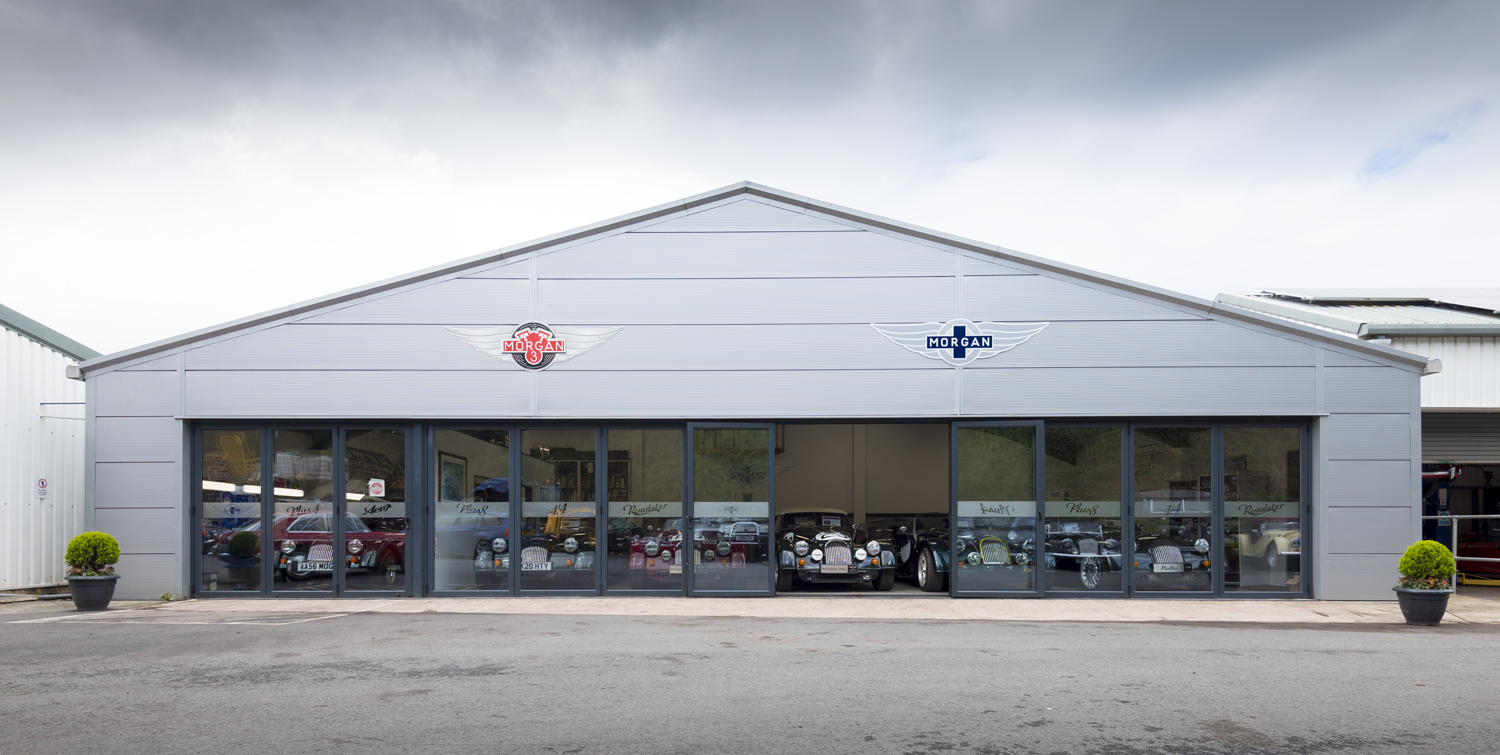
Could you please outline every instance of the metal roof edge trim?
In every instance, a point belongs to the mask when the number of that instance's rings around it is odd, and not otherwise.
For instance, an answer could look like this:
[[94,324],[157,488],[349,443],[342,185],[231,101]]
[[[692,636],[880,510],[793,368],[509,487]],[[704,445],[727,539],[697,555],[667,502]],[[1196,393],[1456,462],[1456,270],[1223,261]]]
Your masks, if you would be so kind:
[[0,325],[53,350],[80,361],[99,357],[100,353],[17,311],[0,304]]
[[1500,335],[1500,324],[1472,323],[1429,324],[1421,323],[1403,323],[1377,324],[1373,323],[1367,326],[1369,335],[1411,336],[1479,336]]
[[1216,302],[1279,316],[1288,317],[1321,326],[1337,329],[1357,336],[1366,334],[1367,322],[1272,299],[1245,295],[1220,293],[1216,298]]

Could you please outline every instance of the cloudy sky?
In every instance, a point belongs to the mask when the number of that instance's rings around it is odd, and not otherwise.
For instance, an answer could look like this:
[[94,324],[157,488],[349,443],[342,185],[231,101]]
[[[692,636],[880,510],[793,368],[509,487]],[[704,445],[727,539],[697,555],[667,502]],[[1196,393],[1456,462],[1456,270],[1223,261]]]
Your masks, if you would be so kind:
[[0,0],[0,302],[106,353],[746,180],[1205,297],[1275,286],[1500,285],[1500,43],[1500,4],[1489,2],[706,2],[235,2]]

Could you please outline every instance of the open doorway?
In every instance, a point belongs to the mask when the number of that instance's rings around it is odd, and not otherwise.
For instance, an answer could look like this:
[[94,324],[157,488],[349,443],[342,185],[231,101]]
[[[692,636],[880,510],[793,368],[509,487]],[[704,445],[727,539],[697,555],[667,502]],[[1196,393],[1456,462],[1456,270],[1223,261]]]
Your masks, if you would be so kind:
[[895,424],[785,424],[776,426],[776,514],[772,529],[778,561],[778,592],[805,595],[887,594],[892,595],[947,594],[947,540],[950,499],[949,424]]

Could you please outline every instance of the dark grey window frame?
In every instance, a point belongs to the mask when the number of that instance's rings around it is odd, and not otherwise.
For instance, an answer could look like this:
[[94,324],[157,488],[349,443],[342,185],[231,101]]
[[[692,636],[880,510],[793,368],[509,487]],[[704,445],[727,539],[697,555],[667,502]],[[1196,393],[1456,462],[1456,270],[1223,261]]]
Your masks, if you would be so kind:
[[[684,448],[684,487],[685,507],[684,514],[690,529],[696,516],[694,508],[695,498],[693,453],[695,446],[695,430],[700,429],[735,428],[742,429],[768,429],[767,447],[768,473],[769,523],[771,527],[763,544],[767,549],[767,583],[764,591],[754,590],[697,590],[694,581],[693,569],[684,567],[684,582],[687,595],[691,597],[774,597],[777,565],[772,546],[775,536],[774,528],[776,504],[775,491],[775,422],[688,422],[685,427]],[[686,532],[685,539],[692,534]]]
[[[949,458],[950,466],[949,553],[948,584],[950,597],[960,598],[1004,597],[1017,598],[1044,598],[1045,579],[1041,523],[1045,522],[1045,420],[1000,420],[995,421],[967,421],[950,423],[950,441]],[[1034,589],[1027,591],[993,591],[959,590],[957,578],[957,543],[958,521],[957,502],[958,431],[963,428],[976,428],[980,427],[1032,427],[1034,434],[1033,457],[1033,500],[1036,506],[1035,525],[1034,556],[1032,569]]]
[[[1131,533],[1127,526],[1127,515],[1130,509],[1130,502],[1127,497],[1133,465],[1133,459],[1128,439],[1130,432],[1128,421],[1058,421],[1046,422],[1042,430],[1043,446],[1043,465],[1040,471],[1045,474],[1045,443],[1046,431],[1050,429],[1118,429],[1121,435],[1120,471],[1121,539],[1121,590],[1046,590],[1045,585],[1045,570],[1042,575],[1043,595],[1048,598],[1123,598],[1129,596],[1127,575],[1132,569],[1123,565],[1130,555],[1124,549]],[[1046,518],[1046,481],[1044,476],[1041,480],[1042,488],[1039,522],[1045,527]]]

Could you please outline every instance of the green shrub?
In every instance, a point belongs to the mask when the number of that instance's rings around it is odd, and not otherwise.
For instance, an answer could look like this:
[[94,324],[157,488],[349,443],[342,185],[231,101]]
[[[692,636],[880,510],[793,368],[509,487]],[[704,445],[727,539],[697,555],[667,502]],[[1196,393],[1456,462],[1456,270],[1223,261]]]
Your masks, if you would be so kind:
[[79,534],[69,543],[65,556],[69,576],[106,576],[114,574],[113,565],[119,561],[121,553],[119,545],[115,538],[107,533],[92,531]]
[[1425,540],[1414,543],[1408,548],[1398,564],[1398,570],[1402,577],[1397,586],[1408,589],[1450,589],[1450,578],[1456,573],[1456,562],[1448,548],[1442,544],[1431,540]]
[[232,536],[228,544],[228,552],[233,556],[243,558],[252,558],[258,549],[258,536],[256,532],[243,531]]

